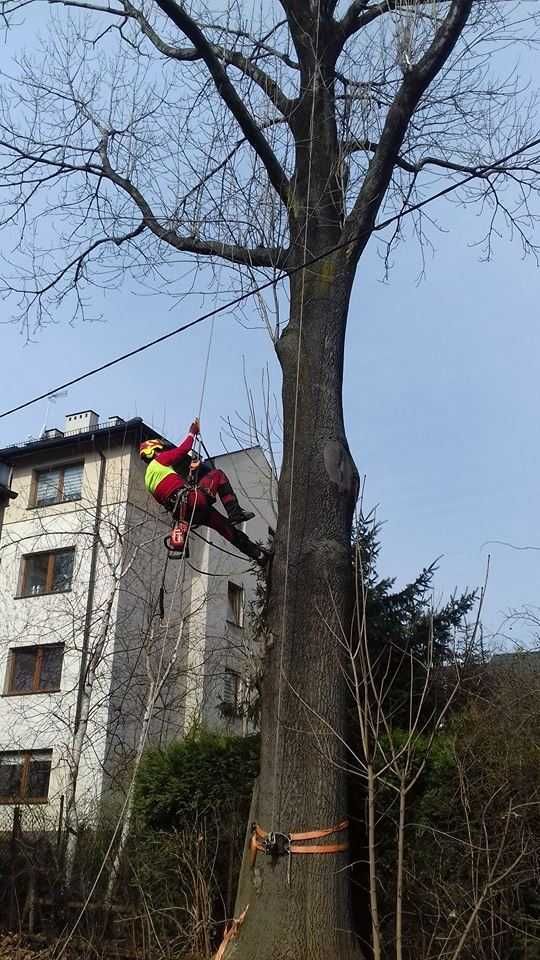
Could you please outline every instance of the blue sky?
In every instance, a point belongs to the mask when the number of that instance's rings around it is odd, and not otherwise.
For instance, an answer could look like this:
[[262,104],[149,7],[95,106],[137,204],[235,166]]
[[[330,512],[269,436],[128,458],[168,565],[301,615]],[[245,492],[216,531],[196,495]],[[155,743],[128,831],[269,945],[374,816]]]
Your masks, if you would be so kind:
[[[471,207],[466,212],[441,201],[434,210],[448,231],[435,235],[436,254],[428,259],[426,277],[418,284],[419,255],[413,242],[401,245],[389,281],[383,282],[376,240],[372,240],[359,270],[352,300],[347,346],[345,408],[349,442],[360,472],[366,476],[366,504],[375,505],[384,524],[381,571],[403,582],[440,555],[435,597],[483,582],[488,550],[491,554],[491,571],[484,617],[487,629],[495,631],[509,607],[538,603],[540,553],[487,544],[490,539],[540,547],[538,499],[538,386],[540,379],[539,271],[532,259],[523,260],[518,245],[500,241],[493,263],[481,263],[479,249],[470,245],[482,232]],[[175,326],[194,318],[203,308],[202,298],[193,296],[173,308],[168,298],[137,296],[128,283],[121,291],[95,294],[95,311],[103,314],[104,322],[47,326],[29,344],[10,320],[8,306],[2,308],[0,332],[3,359],[2,408],[14,405]],[[172,437],[181,437],[198,406],[209,328],[206,324],[75,387],[52,409],[48,425],[61,424],[65,413],[91,407],[102,415],[140,416]],[[247,413],[242,364],[256,393],[264,366],[269,363],[276,392],[280,389],[277,365],[266,333],[259,329],[248,330],[229,316],[217,319],[203,414],[204,437],[214,452],[223,449],[219,439],[223,416]],[[0,445],[38,435],[43,422],[44,402],[0,422]]]

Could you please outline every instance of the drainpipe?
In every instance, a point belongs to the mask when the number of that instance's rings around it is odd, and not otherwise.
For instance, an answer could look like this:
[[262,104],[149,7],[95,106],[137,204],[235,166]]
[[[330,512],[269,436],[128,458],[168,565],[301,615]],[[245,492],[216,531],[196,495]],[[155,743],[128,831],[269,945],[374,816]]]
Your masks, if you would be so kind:
[[81,705],[86,675],[91,626],[95,589],[96,570],[98,559],[99,543],[98,539],[101,520],[102,506],[105,474],[106,458],[102,452],[98,451],[100,459],[100,465],[98,482],[96,508],[94,522],[92,542],[92,550],[90,562],[89,581],[83,635],[80,672],[79,677],[76,709],[74,725],[74,733],[76,733],[80,721]]

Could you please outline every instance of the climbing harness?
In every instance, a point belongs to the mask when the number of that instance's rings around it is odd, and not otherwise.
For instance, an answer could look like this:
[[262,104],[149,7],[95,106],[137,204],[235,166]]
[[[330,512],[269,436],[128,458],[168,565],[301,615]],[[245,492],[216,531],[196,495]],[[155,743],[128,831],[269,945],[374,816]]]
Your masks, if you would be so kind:
[[187,508],[187,496],[192,486],[187,486],[180,489],[175,498],[171,512],[175,515],[180,508],[182,519],[176,521],[170,533],[163,539],[167,550],[160,587],[158,595],[158,601],[159,617],[162,622],[165,617],[165,584],[169,560],[186,560],[189,556],[189,535],[193,530],[195,508],[191,513],[189,521],[185,519]]

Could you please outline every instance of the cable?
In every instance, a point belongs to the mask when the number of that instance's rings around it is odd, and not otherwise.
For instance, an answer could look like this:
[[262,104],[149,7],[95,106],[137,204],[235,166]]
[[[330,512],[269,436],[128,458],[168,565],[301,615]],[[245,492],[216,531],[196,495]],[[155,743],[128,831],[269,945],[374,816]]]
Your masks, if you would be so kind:
[[151,348],[195,326],[228,310],[261,292],[323,260],[327,257],[351,246],[364,237],[383,230],[392,224],[417,211],[436,200],[446,196],[475,179],[484,178],[489,173],[528,150],[540,145],[539,137],[495,162],[484,167],[479,167],[472,173],[456,183],[452,184],[372,227],[360,231],[347,240],[342,241],[319,254],[289,269],[283,268],[281,275],[245,292],[232,300],[146,343],[47,391],[0,414],[0,419],[26,408],[46,398],[52,394],[73,385]]
[[192,534],[213,548],[235,559],[244,559],[243,555],[239,553],[233,553],[229,551],[215,543],[214,543],[203,536],[195,530],[192,530]]
[[232,575],[245,575],[251,573],[251,567],[243,571],[234,571],[231,575],[231,570],[223,573],[213,573],[209,571],[202,570],[194,566],[189,559],[186,562],[192,571],[205,576],[216,577],[229,577]]

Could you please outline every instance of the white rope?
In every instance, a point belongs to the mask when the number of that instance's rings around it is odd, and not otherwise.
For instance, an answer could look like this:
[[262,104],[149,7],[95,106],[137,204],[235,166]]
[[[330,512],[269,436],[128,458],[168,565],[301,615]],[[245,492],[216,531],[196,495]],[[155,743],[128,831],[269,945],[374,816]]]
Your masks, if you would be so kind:
[[198,415],[199,420],[200,420],[206,389],[209,366],[210,357],[213,344],[215,321],[215,317],[212,317],[208,343],[204,369]]
[[[291,468],[289,489],[284,584],[280,646],[277,718],[274,751],[271,824],[271,833],[276,831],[277,783],[278,755],[279,755],[283,685],[284,642],[287,621],[287,611],[291,526],[291,512],[294,481],[295,456],[298,414],[299,384],[301,357],[306,271],[302,271],[298,332],[298,338],[292,444]],[[308,233],[310,218],[311,185],[312,175],[313,142],[317,75],[319,71],[319,40],[321,13],[320,8],[320,0],[318,0],[315,54],[315,66],[313,75],[312,98],[310,121],[308,176],[306,200],[306,215],[303,247],[305,260],[307,255]]]

